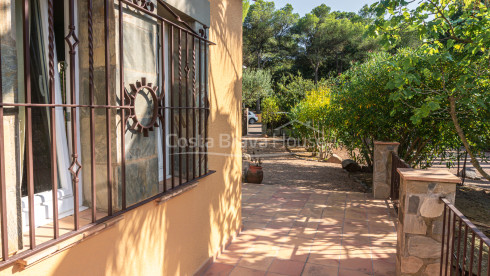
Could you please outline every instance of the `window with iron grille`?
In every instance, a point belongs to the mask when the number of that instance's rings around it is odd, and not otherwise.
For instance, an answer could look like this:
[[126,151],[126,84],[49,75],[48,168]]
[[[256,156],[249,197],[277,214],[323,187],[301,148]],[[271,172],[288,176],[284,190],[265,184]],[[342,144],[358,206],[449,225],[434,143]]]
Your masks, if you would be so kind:
[[[18,0],[12,1],[0,0],[5,8],[1,11],[0,26],[3,31],[1,35],[0,152],[0,190],[2,266],[41,250],[47,246],[72,236],[94,225],[156,198],[208,174],[207,150],[208,116],[208,49],[213,43],[207,39],[208,27],[160,0],[103,0]],[[69,222],[72,227],[60,227],[61,222]],[[46,228],[52,234],[52,238],[46,238]],[[37,234],[41,229],[44,235]]]

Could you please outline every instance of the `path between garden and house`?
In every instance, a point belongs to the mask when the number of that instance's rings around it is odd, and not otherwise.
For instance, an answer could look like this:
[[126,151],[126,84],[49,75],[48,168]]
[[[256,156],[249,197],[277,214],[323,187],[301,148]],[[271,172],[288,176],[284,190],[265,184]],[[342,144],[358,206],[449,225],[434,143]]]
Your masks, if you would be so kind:
[[[252,184],[244,183],[242,189],[242,212],[243,230],[207,270],[203,275],[391,275],[395,275],[396,233],[394,222],[395,217],[385,200],[373,200],[371,195],[360,192],[362,186],[348,177],[339,164],[301,160],[289,154],[279,139],[252,137],[244,137],[244,142],[260,143],[254,146],[261,149],[261,154],[267,155],[263,160],[264,179],[263,184]],[[251,153],[250,145],[246,150]]]

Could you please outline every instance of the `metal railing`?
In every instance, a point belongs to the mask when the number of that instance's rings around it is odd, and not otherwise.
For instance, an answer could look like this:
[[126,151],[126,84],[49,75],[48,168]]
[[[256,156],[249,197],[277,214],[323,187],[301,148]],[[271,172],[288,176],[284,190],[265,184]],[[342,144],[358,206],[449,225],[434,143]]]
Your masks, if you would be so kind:
[[[158,97],[155,92],[157,88],[148,83],[144,77],[128,90],[124,81],[124,50],[123,39],[119,39],[119,87],[118,91],[109,85],[112,74],[109,45],[111,32],[110,28],[111,0],[104,0],[104,19],[103,32],[96,32],[102,35],[105,46],[105,87],[95,90],[94,63],[94,17],[93,0],[87,0],[88,29],[78,29],[78,33],[87,31],[88,55],[84,58],[88,59],[88,104],[80,104],[75,101],[76,81],[75,66],[71,66],[67,72],[70,77],[67,87],[71,96],[69,102],[60,104],[55,102],[54,13],[54,0],[48,0],[48,80],[49,103],[37,103],[32,99],[29,69],[31,65],[30,50],[30,10],[31,0],[23,0],[21,21],[23,34],[23,57],[25,72],[23,78],[25,90],[25,101],[17,103],[4,102],[0,67],[0,219],[2,261],[0,267],[12,263],[71,237],[95,225],[157,198],[170,190],[194,181],[210,173],[208,169],[207,144],[209,107],[207,82],[208,46],[215,44],[207,39],[207,25],[196,32],[186,23],[162,0],[158,0],[158,5],[174,16],[173,20],[158,16],[154,3],[144,0],[117,0],[119,15],[118,37],[123,38],[123,5],[153,18],[160,29],[161,46],[165,44],[166,31],[169,31],[169,72],[162,72],[163,76],[160,86],[162,91]],[[164,182],[163,191],[132,205],[127,203],[126,195],[125,132],[131,130],[145,136],[160,122],[162,129],[166,129],[165,110],[170,112],[170,135],[173,139],[201,137],[196,146],[177,147],[177,152],[170,146],[170,164],[166,164],[166,137],[161,139],[163,154],[163,176],[170,165],[171,181],[170,189]],[[25,108],[25,136],[27,196],[28,200],[29,248],[10,256],[8,219],[6,185],[6,163],[13,161],[5,159],[4,134],[4,108]],[[32,119],[32,110],[36,108],[48,108],[50,115],[49,128],[51,135],[50,144],[53,209],[52,207],[53,239],[36,245],[36,231],[34,207],[34,165]],[[61,108],[70,110],[71,117],[75,119],[82,108],[88,110],[90,128],[81,130],[76,120],[71,119],[71,151],[69,172],[71,176],[74,196],[73,217],[73,231],[61,235],[58,214],[58,186],[56,126],[55,108]],[[107,187],[107,216],[97,218],[95,144],[99,135],[105,135],[104,139],[107,144],[107,177],[104,181]],[[148,89],[154,101],[151,124],[142,125],[135,116],[135,94],[142,89]],[[82,170],[88,170],[90,177],[89,207],[91,224],[80,225],[79,176]],[[75,21],[75,0],[69,0],[69,22],[65,42],[69,50],[68,59],[72,65],[76,64],[76,56],[79,43]],[[114,111],[121,115],[122,121],[120,129],[121,179],[113,180],[113,133],[109,130],[114,129],[113,122]],[[90,132],[90,165],[84,168],[80,163],[80,150],[77,141],[77,132]],[[107,134],[95,133],[95,110],[105,110]],[[117,185],[121,185],[121,209],[117,210],[113,207],[114,201],[113,189]],[[169,74],[171,107],[165,105],[166,86],[164,82],[166,73]],[[104,104],[95,104],[96,93],[103,93]],[[154,63],[165,63],[164,47],[161,47],[160,59]],[[183,121],[191,126],[182,134]],[[119,104],[113,104],[111,99],[119,96]],[[198,165],[193,166],[189,165],[191,158],[193,163]],[[182,155],[191,156],[183,160]],[[127,124],[130,118],[134,124]],[[184,169],[183,161],[188,165]]]
[[399,168],[411,168],[411,166],[407,164],[404,160],[400,158],[396,152],[392,152],[391,155],[392,160],[391,173],[390,197],[396,212],[398,209],[399,192],[400,182],[400,176],[397,170]]
[[490,243],[490,239],[486,236],[470,221],[446,198],[440,198],[444,204],[443,220],[441,240],[441,252],[440,275],[465,275],[490,276],[490,256],[489,251]]

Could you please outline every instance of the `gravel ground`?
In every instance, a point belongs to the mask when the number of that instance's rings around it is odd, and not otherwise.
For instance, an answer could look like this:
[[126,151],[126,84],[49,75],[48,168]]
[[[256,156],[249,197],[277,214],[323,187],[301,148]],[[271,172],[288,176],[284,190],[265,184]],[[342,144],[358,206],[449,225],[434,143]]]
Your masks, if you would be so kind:
[[363,187],[348,176],[348,173],[343,170],[340,164],[336,164],[306,160],[297,157],[288,152],[280,140],[271,138],[261,138],[257,139],[249,138],[246,140],[244,152],[252,154],[252,147],[250,146],[255,144],[256,154],[262,156],[264,176],[263,184],[277,184],[297,186],[306,186],[320,189],[340,191],[364,191]]

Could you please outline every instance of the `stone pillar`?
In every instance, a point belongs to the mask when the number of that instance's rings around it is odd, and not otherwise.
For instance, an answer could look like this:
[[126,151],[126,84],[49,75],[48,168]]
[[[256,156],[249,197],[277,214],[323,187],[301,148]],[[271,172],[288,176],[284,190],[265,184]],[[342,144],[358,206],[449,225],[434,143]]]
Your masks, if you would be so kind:
[[379,199],[385,199],[389,198],[390,194],[391,178],[391,166],[392,162],[391,153],[393,152],[397,152],[399,144],[398,142],[386,142],[374,141],[374,159],[373,166],[374,164],[373,177],[373,190],[374,198]]
[[400,175],[400,204],[398,212],[396,275],[436,275],[433,273],[438,271],[440,265],[441,247],[441,241],[444,205],[440,198],[443,197],[454,203],[456,190],[456,184],[460,182],[460,179],[445,169],[429,170],[414,170],[410,168],[399,168],[398,171]]

